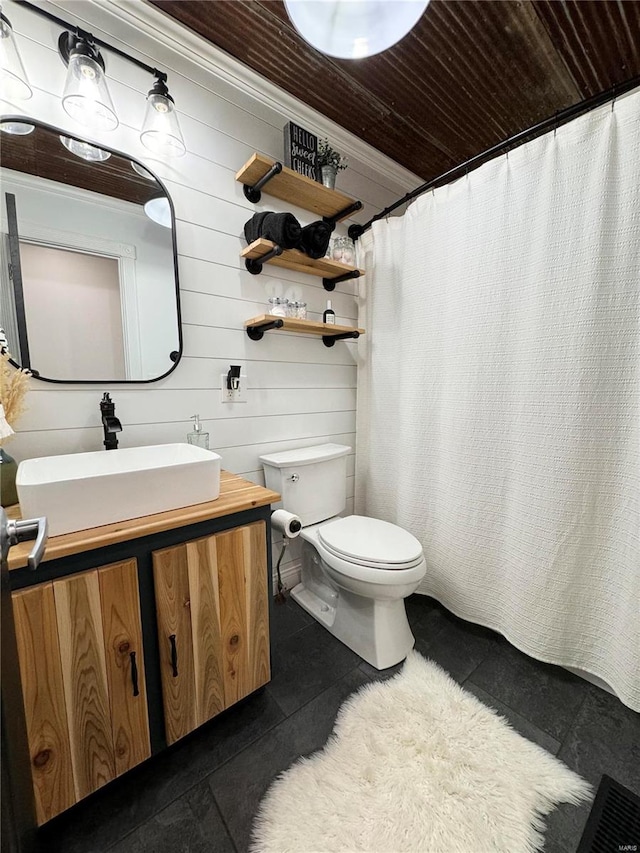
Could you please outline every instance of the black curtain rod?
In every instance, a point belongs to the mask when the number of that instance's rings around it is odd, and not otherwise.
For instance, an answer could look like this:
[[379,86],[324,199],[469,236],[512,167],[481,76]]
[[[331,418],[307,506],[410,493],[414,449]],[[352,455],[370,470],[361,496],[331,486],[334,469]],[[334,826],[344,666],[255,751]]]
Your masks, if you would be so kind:
[[538,123],[523,131],[517,133],[435,178],[424,183],[374,216],[365,225],[353,224],[348,229],[349,236],[356,240],[377,221],[389,215],[393,211],[427,191],[444,185],[457,179],[510,149],[533,139],[607,102],[611,101],[640,85],[640,76],[636,76],[627,81],[569,107]]
[[161,72],[112,45],[105,42],[78,26],[70,23],[35,5],[27,0],[19,0],[19,4],[28,8],[37,14],[50,20],[64,29],[75,33],[89,39],[97,45],[126,59],[142,69],[160,79],[166,81],[167,75],[163,72]]

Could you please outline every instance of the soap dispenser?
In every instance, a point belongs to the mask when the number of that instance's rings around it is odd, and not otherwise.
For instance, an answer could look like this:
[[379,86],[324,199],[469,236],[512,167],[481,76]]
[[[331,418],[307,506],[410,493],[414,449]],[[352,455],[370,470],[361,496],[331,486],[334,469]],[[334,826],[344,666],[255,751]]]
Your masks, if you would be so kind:
[[187,434],[187,442],[205,449],[209,449],[209,432],[203,432],[198,413],[190,418],[194,420],[193,430]]

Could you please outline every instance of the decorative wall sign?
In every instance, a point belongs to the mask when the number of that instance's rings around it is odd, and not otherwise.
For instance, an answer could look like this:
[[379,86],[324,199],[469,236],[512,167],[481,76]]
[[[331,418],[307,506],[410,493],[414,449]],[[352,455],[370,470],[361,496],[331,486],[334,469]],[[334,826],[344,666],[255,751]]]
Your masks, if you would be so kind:
[[284,165],[313,180],[318,180],[318,168],[317,164],[318,148],[318,138],[314,135],[290,121],[284,128],[284,140],[285,144]]

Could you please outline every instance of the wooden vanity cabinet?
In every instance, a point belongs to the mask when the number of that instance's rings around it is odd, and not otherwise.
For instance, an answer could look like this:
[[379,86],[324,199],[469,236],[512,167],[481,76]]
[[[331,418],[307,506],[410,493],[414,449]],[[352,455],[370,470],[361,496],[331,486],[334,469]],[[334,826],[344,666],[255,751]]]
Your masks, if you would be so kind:
[[38,824],[43,823],[151,755],[136,561],[131,559],[32,586],[12,593],[19,661]]
[[261,521],[152,552],[166,741],[171,744],[228,707],[267,683],[270,678],[266,535],[265,521]]
[[28,546],[10,551],[10,580],[28,745],[20,754],[21,772],[32,776],[38,826],[167,746],[267,683],[270,678],[269,612],[271,600],[270,506],[280,495],[227,472],[221,472],[221,496],[216,501],[49,539],[44,559],[35,572],[27,567]]

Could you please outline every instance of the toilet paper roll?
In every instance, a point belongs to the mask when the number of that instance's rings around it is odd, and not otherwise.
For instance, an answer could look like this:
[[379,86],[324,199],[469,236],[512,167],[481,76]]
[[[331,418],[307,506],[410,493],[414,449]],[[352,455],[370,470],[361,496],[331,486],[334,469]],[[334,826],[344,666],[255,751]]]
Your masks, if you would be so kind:
[[271,521],[273,528],[282,532],[287,538],[294,538],[299,535],[302,527],[301,521],[299,517],[287,511],[279,509],[271,513]]

